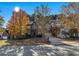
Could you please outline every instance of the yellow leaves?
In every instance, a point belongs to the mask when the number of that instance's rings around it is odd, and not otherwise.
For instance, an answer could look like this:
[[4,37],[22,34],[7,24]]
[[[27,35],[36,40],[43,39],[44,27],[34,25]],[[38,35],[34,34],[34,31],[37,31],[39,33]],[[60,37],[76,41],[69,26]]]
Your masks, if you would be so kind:
[[10,44],[6,41],[8,40],[0,40],[0,46],[6,45]]
[[63,15],[59,15],[60,17],[60,21],[64,26],[66,28],[77,28],[78,32],[79,30],[79,14],[70,14],[69,16],[65,16],[65,18]]
[[58,27],[52,27],[52,33],[57,34],[60,30],[60,28]]
[[28,17],[26,13],[23,13],[25,12],[21,10],[21,11],[17,13],[15,12],[13,13],[13,17],[11,17],[11,19],[9,23],[8,27],[10,34],[15,36],[18,35],[24,34],[29,31],[27,31],[28,28],[27,23],[28,25],[30,21],[29,20],[29,15]]
[[4,31],[4,29],[2,28],[0,28],[0,33],[3,33]]

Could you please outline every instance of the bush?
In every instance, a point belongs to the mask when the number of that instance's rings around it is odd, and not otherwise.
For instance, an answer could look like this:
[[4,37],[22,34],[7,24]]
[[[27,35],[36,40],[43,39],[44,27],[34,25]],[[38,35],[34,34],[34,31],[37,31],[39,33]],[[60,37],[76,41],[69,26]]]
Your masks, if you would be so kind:
[[15,39],[25,39],[26,38],[25,35],[18,35],[18,37],[17,35]]
[[26,34],[22,35],[18,35],[14,38],[17,39],[26,39],[30,37],[30,35]]
[[63,38],[69,38],[70,36],[69,37],[69,32],[64,31],[60,32],[62,33]]
[[58,27],[52,27],[51,30],[53,36],[57,37],[57,35],[60,31],[60,28]]
[[74,29],[71,29],[69,30],[69,34],[71,38],[75,38],[78,37],[78,31],[75,27]]

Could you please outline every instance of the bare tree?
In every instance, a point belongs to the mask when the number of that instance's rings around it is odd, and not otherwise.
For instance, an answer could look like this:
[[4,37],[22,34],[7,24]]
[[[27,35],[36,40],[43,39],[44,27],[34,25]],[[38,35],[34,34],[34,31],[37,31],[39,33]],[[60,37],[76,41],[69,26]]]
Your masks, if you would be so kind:
[[38,32],[42,32],[40,33],[44,34],[48,32],[47,27],[48,22],[51,20],[49,16],[50,16],[51,12],[51,9],[47,6],[49,5],[39,5],[41,6],[37,6],[34,11],[35,16],[35,20],[37,24],[39,29]]

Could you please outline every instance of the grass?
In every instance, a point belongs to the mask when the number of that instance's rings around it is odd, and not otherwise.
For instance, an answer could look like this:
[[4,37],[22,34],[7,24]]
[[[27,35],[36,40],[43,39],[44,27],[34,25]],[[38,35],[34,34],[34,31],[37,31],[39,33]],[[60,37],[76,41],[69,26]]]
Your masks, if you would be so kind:
[[65,39],[61,42],[63,43],[74,46],[79,46],[79,38],[67,38],[69,39]]
[[33,38],[35,39],[30,39],[18,40],[20,39],[16,40],[4,40],[0,39],[0,46],[1,46],[12,45],[10,46],[15,45],[36,45],[45,44],[49,44],[51,43],[47,40],[49,39],[41,38]]
[[9,43],[8,44],[7,40],[0,40],[0,46],[8,45]]
[[67,38],[64,40],[69,41],[78,41],[79,43],[79,38]]
[[33,38],[35,39],[31,39],[19,40],[12,40],[6,41],[10,43],[10,45],[35,45],[46,44],[50,44],[48,40],[47,39],[43,40],[45,39],[37,39]]

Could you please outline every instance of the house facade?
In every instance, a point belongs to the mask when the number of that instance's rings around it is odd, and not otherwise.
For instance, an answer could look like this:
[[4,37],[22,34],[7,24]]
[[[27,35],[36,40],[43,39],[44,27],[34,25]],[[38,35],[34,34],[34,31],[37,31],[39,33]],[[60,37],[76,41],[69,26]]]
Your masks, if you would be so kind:
[[[73,25],[71,28],[71,22],[68,20],[67,19],[63,20],[59,19],[59,16],[61,15],[56,16],[58,17],[52,18],[52,19],[50,24],[52,29],[54,29],[54,27],[57,27],[61,29],[59,31],[61,32],[57,33],[57,37],[64,38],[75,37],[79,37],[79,33],[76,28],[73,28]],[[53,31],[52,33],[54,33]],[[74,26],[75,26],[75,25],[74,24]],[[55,28],[55,30],[56,30],[56,29]]]

